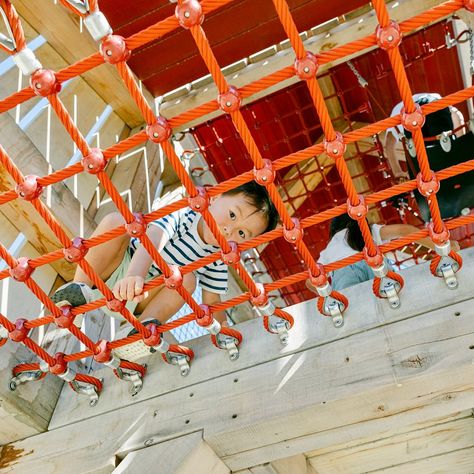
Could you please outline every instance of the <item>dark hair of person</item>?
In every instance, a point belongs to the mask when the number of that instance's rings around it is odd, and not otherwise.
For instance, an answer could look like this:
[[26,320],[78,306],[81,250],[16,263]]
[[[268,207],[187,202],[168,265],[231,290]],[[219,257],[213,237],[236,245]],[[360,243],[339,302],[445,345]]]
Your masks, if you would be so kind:
[[[438,136],[443,132],[453,130],[454,126],[449,106],[438,111],[426,115],[425,123],[422,128],[422,133],[425,138]],[[431,101],[427,98],[421,98],[415,102],[421,106],[434,101]],[[412,138],[412,133],[407,130],[404,130],[404,133],[407,138]]]
[[247,199],[249,203],[264,214],[267,220],[267,226],[264,232],[267,232],[275,228],[279,219],[278,213],[274,205],[269,196],[268,192],[264,186],[261,186],[254,181],[251,181],[242,185],[225,192],[223,195],[232,195],[243,194]]
[[337,233],[342,230],[347,229],[346,240],[347,244],[354,250],[358,251],[362,251],[365,245],[365,243],[357,221],[349,217],[347,213],[345,213],[339,216],[338,216],[332,220],[330,224],[329,235],[330,239]]

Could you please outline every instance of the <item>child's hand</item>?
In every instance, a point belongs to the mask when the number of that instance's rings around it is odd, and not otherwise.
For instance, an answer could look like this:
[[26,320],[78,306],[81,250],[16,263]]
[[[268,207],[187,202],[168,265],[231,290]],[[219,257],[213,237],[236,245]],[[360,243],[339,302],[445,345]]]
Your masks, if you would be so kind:
[[148,292],[143,293],[144,282],[144,278],[140,276],[129,276],[117,281],[112,291],[115,297],[120,300],[135,301],[133,302],[138,303],[142,301],[148,296]]

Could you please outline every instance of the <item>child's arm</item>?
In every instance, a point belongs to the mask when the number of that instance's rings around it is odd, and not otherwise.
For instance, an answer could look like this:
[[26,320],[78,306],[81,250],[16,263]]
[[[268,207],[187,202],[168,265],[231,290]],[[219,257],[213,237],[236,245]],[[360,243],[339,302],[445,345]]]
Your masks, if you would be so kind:
[[[419,231],[420,229],[412,225],[406,224],[391,224],[382,226],[380,230],[380,237],[385,241],[391,240]],[[417,242],[421,245],[430,249],[434,249],[434,245],[430,238],[426,237],[418,240]],[[451,243],[453,250],[459,250],[459,244],[455,241],[451,241]]]
[[[143,293],[144,279],[152,262],[152,258],[140,243],[132,258],[125,277],[121,280],[117,281],[113,289],[113,293],[116,298],[122,300],[134,301],[138,303],[142,301],[148,296],[147,293]],[[168,235],[157,225],[151,225],[147,230],[147,234],[155,247],[159,252],[163,249],[169,239]]]
[[[202,298],[203,304],[209,305],[209,306],[217,304],[221,302],[221,297],[219,294],[208,291],[209,290],[202,289]],[[223,326],[227,326],[227,323],[225,311],[218,311],[212,314],[218,322]]]

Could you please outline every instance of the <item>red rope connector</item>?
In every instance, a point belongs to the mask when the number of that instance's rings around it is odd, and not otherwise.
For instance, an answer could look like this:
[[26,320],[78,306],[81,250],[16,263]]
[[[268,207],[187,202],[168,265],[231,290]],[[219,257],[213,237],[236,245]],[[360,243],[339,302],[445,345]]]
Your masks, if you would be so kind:
[[221,250],[221,258],[224,264],[225,264],[229,266],[236,266],[240,261],[240,251],[239,251],[237,242],[233,241],[228,241],[228,244],[231,250],[227,253],[224,252],[224,250]]
[[358,205],[352,205],[349,197],[347,200],[347,212],[350,217],[355,220],[359,221],[364,220],[368,212],[368,206],[365,202],[364,195],[358,195],[359,201]]
[[259,185],[264,186],[271,185],[274,181],[276,176],[276,172],[274,168],[271,160],[267,159],[263,159],[264,164],[262,168],[259,169],[255,168],[253,170],[254,179]]
[[43,187],[38,181],[39,177],[35,175],[26,175],[23,181],[15,186],[15,191],[19,197],[25,200],[30,201],[39,198],[43,191]]
[[146,130],[147,135],[150,140],[156,143],[160,143],[165,141],[169,139],[171,135],[172,130],[170,125],[166,118],[162,117],[163,116],[158,116],[155,123],[147,125]]
[[202,213],[208,208],[210,200],[206,189],[201,186],[196,186],[197,195],[188,197],[189,208],[190,207],[196,212]]
[[165,277],[164,279],[164,283],[167,288],[172,289],[176,289],[181,287],[183,282],[183,276],[179,266],[175,265],[169,265],[169,266],[171,273],[169,277]]
[[147,229],[147,225],[143,217],[143,214],[138,212],[134,212],[133,215],[135,219],[131,222],[125,224],[125,228],[127,233],[132,237],[140,237],[145,234]]
[[319,63],[317,58],[312,52],[306,51],[305,57],[299,59],[297,58],[294,63],[295,74],[302,80],[308,80],[314,78],[316,74],[319,67]]
[[385,50],[393,49],[401,44],[402,38],[402,33],[399,24],[391,19],[387,26],[383,27],[380,25],[377,26],[376,31],[376,40],[379,47]]
[[440,188],[440,183],[435,174],[431,171],[431,179],[428,181],[424,181],[421,171],[416,177],[417,187],[420,193],[427,198],[430,198],[434,194],[438,192]]
[[239,90],[233,86],[230,86],[228,90],[224,93],[218,95],[217,100],[218,105],[220,109],[226,113],[236,112],[241,106],[241,96]]
[[143,337],[143,340],[146,345],[150,347],[155,347],[160,346],[162,337],[160,332],[159,331],[159,327],[157,324],[151,323],[147,325],[147,329],[149,330],[150,334],[148,337]]
[[292,229],[288,229],[285,225],[283,228],[283,236],[288,243],[296,244],[302,241],[304,233],[304,229],[302,228],[298,219],[294,217],[290,218],[294,224],[294,226]]
[[60,315],[55,315],[54,318],[54,322],[59,328],[63,328],[67,329],[71,327],[74,321],[75,317],[71,312],[72,308],[70,305],[64,305],[66,306],[61,306],[59,309],[61,313]]
[[104,364],[111,362],[113,358],[112,354],[112,350],[108,341],[104,340],[99,340],[96,345],[95,349],[95,353],[93,357],[96,362]]
[[196,315],[196,323],[207,330],[212,334],[218,334],[221,330],[221,326],[219,322],[213,317],[209,306],[205,304],[199,304],[200,308],[202,309],[203,313],[202,315]]
[[112,64],[118,64],[116,63],[127,61],[131,55],[131,50],[127,46],[125,39],[119,35],[111,35],[104,38],[101,43],[100,48],[100,52],[106,62]]
[[467,10],[471,12],[474,12],[474,0],[464,0],[464,8]]
[[401,123],[404,128],[409,131],[413,133],[416,129],[420,129],[424,125],[425,121],[425,116],[419,104],[415,104],[415,110],[411,113],[407,113],[404,106],[402,108],[400,113],[401,115]]
[[29,264],[29,258],[25,257],[20,257],[17,259],[17,263],[15,267],[9,269],[9,273],[12,278],[17,281],[22,282],[26,281],[30,277],[34,270]]
[[367,264],[372,268],[378,268],[382,266],[384,262],[384,258],[383,255],[377,247],[377,252],[374,256],[369,255],[368,251],[366,247],[364,247],[363,252],[364,258]]
[[120,313],[125,307],[126,305],[126,301],[124,300],[119,300],[115,298],[106,301],[106,305],[109,310]]
[[343,157],[346,150],[346,145],[343,136],[340,132],[336,131],[336,138],[331,141],[325,139],[323,143],[324,149],[327,155],[332,158],[335,159]]
[[49,366],[49,372],[55,375],[59,376],[63,376],[67,373],[68,369],[68,366],[66,361],[64,360],[65,354],[61,352],[59,352],[54,355],[55,364],[51,366]]
[[443,230],[439,233],[434,230],[434,223],[432,222],[427,226],[428,228],[429,235],[432,241],[438,246],[443,246],[449,241],[450,237],[450,233],[448,229],[443,225]]
[[57,94],[61,89],[61,83],[58,81],[54,71],[49,69],[44,69],[42,68],[37,70],[31,75],[30,80],[30,85],[36,95],[46,97],[53,94]]
[[77,262],[83,259],[87,253],[88,249],[85,244],[83,239],[80,237],[76,237],[72,239],[71,246],[63,249],[64,256],[67,261],[73,263]]
[[261,283],[255,283],[255,285],[258,291],[258,295],[252,295],[254,294],[250,293],[250,297],[249,299],[251,304],[256,307],[264,306],[267,304],[268,300],[268,295],[263,284]]
[[20,318],[15,321],[15,329],[9,332],[9,337],[12,341],[16,342],[20,342],[24,341],[27,337],[30,330],[24,326],[27,321],[27,319],[21,318]]
[[175,15],[179,22],[180,26],[186,29],[190,29],[191,27],[201,25],[204,20],[204,16],[200,2],[197,0],[185,0],[179,2],[175,10]]
[[81,162],[85,171],[91,174],[97,174],[104,170],[106,166],[107,162],[101,149],[97,148],[91,148],[89,155],[83,157]]
[[328,283],[328,278],[323,265],[318,263],[316,265],[318,268],[320,272],[318,276],[314,276],[309,268],[309,271],[308,269],[310,283],[317,289],[326,286],[329,282]]

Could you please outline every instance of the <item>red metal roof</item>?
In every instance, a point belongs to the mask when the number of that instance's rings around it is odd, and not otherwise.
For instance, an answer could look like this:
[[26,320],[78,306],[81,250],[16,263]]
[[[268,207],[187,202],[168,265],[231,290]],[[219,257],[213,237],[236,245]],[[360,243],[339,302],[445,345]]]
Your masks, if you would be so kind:
[[[286,39],[285,35],[271,0],[236,0],[226,6],[219,9],[208,15],[203,26],[220,66],[223,67]],[[134,52],[128,63],[135,73],[153,95],[161,95],[207,74],[207,70],[188,31],[181,28]],[[99,0],[100,8],[107,17],[115,33],[126,37],[144,28],[173,14],[175,5],[166,0],[135,0],[131,8],[129,0]],[[304,31],[366,4],[367,0],[287,0],[298,30]]]

